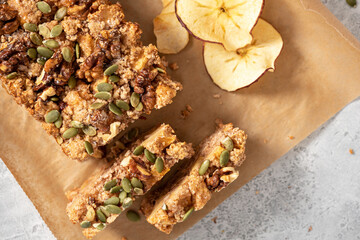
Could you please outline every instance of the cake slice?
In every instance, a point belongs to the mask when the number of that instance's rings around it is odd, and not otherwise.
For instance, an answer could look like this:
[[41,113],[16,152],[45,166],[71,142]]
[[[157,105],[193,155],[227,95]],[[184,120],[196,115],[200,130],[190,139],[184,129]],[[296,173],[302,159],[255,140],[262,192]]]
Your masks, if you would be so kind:
[[17,103],[24,106],[34,118],[42,122],[45,130],[57,140],[65,154],[71,158],[81,161],[90,157],[101,158],[103,154],[102,147],[108,143],[131,123],[138,119],[143,113],[150,114],[151,110],[161,108],[171,103],[178,90],[182,89],[181,84],[172,81],[166,71],[155,45],[143,46],[140,40],[141,34],[138,24],[126,21],[120,4],[104,0],[59,1],[51,0],[44,1],[28,0],[9,0],[0,2],[0,78],[3,86],[15,99]]
[[204,140],[199,147],[194,162],[182,171],[172,178],[177,179],[175,182],[169,183],[163,188],[157,191],[150,193],[143,200],[141,206],[141,210],[144,214],[148,222],[160,230],[168,234],[171,232],[176,223],[184,221],[193,211],[197,211],[203,208],[210,199],[213,192],[217,192],[224,188],[238,177],[240,173],[235,169],[242,164],[245,159],[245,146],[247,135],[241,130],[235,127],[231,124],[219,124],[218,128],[215,133]]
[[91,238],[115,220],[123,210],[131,205],[136,195],[143,195],[156,183],[161,180],[174,164],[183,159],[190,158],[194,153],[191,145],[184,142],[180,142],[169,125],[163,124],[137,140],[114,161],[110,166],[99,173],[89,178],[80,188],[70,192],[67,195],[70,202],[67,207],[67,213],[71,221],[80,225],[83,229],[84,237]]

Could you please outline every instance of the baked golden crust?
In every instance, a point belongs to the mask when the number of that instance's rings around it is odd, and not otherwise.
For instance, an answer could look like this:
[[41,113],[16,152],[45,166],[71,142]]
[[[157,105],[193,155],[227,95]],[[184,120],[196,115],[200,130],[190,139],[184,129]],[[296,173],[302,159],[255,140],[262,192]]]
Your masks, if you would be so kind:
[[[51,12],[46,14],[41,12],[36,5],[39,1],[31,0],[8,0],[5,4],[1,4],[0,13],[9,11],[7,18],[0,19],[0,27],[8,24],[6,28],[0,29],[1,38],[0,47],[0,77],[3,86],[15,99],[17,103],[22,105],[38,120],[42,122],[45,130],[54,137],[61,146],[66,155],[74,159],[82,161],[89,157],[84,145],[85,141],[89,142],[93,149],[92,157],[101,158],[103,154],[100,147],[105,145],[130,124],[139,118],[142,113],[150,114],[151,110],[161,108],[171,103],[177,91],[182,89],[182,85],[171,80],[164,70],[164,65],[155,46],[143,46],[140,40],[141,32],[138,24],[126,21],[120,3],[113,4],[106,0],[63,0],[59,1],[51,0],[46,1],[51,8]],[[45,42],[37,46],[31,38],[35,35],[39,36],[44,40],[54,40],[60,45],[52,49],[53,53],[50,57],[41,56],[38,50],[36,58],[32,58],[26,53],[31,48],[36,52],[37,47],[44,47]],[[72,127],[72,121],[76,121],[86,127],[90,126],[96,129],[95,135],[86,135],[80,128],[77,135],[68,139],[62,137],[66,130]],[[52,110],[58,110],[62,119],[61,126],[44,122],[45,116]],[[102,90],[97,87],[102,83],[108,83],[112,89],[107,90],[111,96],[106,100],[98,98],[94,95]],[[114,65],[118,66],[111,74],[119,78],[113,83],[104,72],[107,68]],[[43,29],[52,30],[56,26],[61,26],[62,30],[61,34],[55,37],[48,33]],[[55,13],[62,8],[68,9],[66,15],[60,20],[54,20]],[[37,25],[37,32],[32,32],[24,29],[25,23],[31,23]],[[130,99],[134,92],[140,100],[138,105],[132,105]],[[129,105],[128,109],[121,108],[117,104],[120,100]],[[118,108],[119,112],[109,110],[111,103]],[[95,102],[104,105],[96,109],[92,106]],[[76,80],[76,84],[69,82],[74,76]],[[64,49],[68,51],[68,56],[63,55]],[[80,51],[77,57],[76,51],[77,46]],[[9,73],[17,73],[9,78]]]
[[[143,200],[141,206],[141,210],[146,217],[146,220],[160,230],[168,234],[172,231],[174,225],[179,222],[183,221],[185,216],[194,211],[201,210],[210,199],[213,192],[217,192],[224,188],[238,177],[239,173],[235,168],[241,165],[245,159],[245,146],[247,135],[241,130],[235,127],[231,124],[219,124],[217,131],[201,143],[195,157],[195,161],[181,172],[174,176],[173,179],[178,179],[174,182],[168,183],[164,188],[148,194]],[[227,162],[221,164],[220,157],[224,151],[228,151],[230,154]],[[200,174],[200,168],[207,159],[209,163],[208,168],[203,168],[204,171]],[[229,148],[224,143],[224,139],[231,139],[233,147]]]

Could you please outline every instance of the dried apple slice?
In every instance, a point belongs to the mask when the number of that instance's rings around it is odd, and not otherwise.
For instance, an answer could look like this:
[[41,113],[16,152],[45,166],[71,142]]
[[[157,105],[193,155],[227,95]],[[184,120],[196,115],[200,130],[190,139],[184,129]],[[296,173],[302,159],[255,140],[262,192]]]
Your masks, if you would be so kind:
[[189,35],[187,31],[182,26],[178,20],[175,13],[175,0],[163,0],[163,9],[160,15],[159,15],[153,20],[154,28],[154,33],[157,39],[157,45],[159,52],[166,54],[175,54],[179,52],[184,49],[189,41]]
[[258,22],[252,31],[253,37],[252,43],[236,51],[230,52],[226,50],[221,44],[207,43],[204,44],[204,61],[208,72],[215,84],[216,84],[221,88],[228,91],[234,91],[249,85],[256,81],[264,72],[268,70],[271,71],[275,69],[274,63],[281,51],[283,44],[281,36],[272,25],[259,18]]
[[180,22],[194,37],[207,42],[222,43],[227,50],[232,51],[251,43],[252,37],[250,33],[260,15],[263,4],[263,0],[176,0],[176,13]]

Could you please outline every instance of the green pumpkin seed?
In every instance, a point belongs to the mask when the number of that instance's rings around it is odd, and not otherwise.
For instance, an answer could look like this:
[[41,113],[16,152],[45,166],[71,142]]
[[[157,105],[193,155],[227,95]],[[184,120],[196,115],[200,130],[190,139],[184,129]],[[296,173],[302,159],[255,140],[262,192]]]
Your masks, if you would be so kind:
[[97,86],[97,90],[100,92],[110,92],[113,88],[113,86],[111,84],[103,82],[103,83],[98,84]]
[[347,4],[352,7],[355,7],[357,5],[357,1],[355,0],[346,0]]
[[60,24],[55,26],[51,29],[50,33],[50,37],[53,38],[57,37],[62,33],[63,29],[61,25]]
[[129,220],[133,222],[136,222],[140,220],[140,217],[138,213],[132,210],[128,210],[130,211],[127,211],[126,215],[128,219]]
[[114,180],[111,180],[105,183],[104,186],[104,190],[109,191],[112,187],[116,186],[117,182],[116,179],[112,179]]
[[80,47],[78,43],[76,43],[75,48],[75,54],[77,59],[81,58],[80,57]]
[[159,68],[156,68],[158,72],[162,73],[166,73],[167,72],[163,69],[158,67]]
[[78,129],[74,128],[70,128],[66,130],[63,134],[63,138],[65,139],[69,139],[75,137],[78,133]]
[[86,216],[85,220],[86,219],[89,221],[94,221],[96,213],[95,212],[94,208],[92,207],[87,207],[87,212],[85,218]]
[[125,177],[125,178],[122,179],[121,184],[121,185],[125,192],[130,193],[132,189],[132,187],[131,183],[129,179]]
[[50,38],[50,30],[49,28],[44,25],[46,24],[42,24],[38,26],[39,32],[39,34],[43,36],[45,38]]
[[93,102],[95,103],[91,104],[90,109],[97,109],[101,108],[106,105],[106,103],[100,102]]
[[122,206],[123,208],[127,208],[131,206],[133,203],[133,202],[132,198],[128,197],[124,199]]
[[62,54],[65,61],[69,63],[73,62],[72,61],[73,55],[73,51],[72,49],[68,47],[64,47],[62,50]]
[[142,190],[143,186],[143,185],[141,181],[137,178],[133,177],[131,180],[131,185],[135,188],[141,188]]
[[94,97],[99,98],[97,99],[108,100],[111,98],[111,93],[107,92],[99,92],[95,94],[94,93]]
[[108,212],[104,206],[100,206],[100,209],[103,214],[107,217],[109,217],[111,215],[110,212]]
[[163,210],[165,211],[168,210],[167,205],[165,204],[163,204],[162,209]]
[[110,193],[120,193],[122,189],[121,186],[114,186],[116,187],[112,187],[110,190]]
[[48,123],[54,123],[60,116],[60,112],[57,110],[52,110],[46,114],[45,117],[45,122]]
[[30,58],[35,59],[37,56],[37,52],[35,48],[30,48],[27,50],[27,54]]
[[63,121],[62,116],[61,118],[61,114],[58,119],[54,122],[55,127],[57,128],[61,128]]
[[109,110],[115,114],[119,116],[121,116],[123,114],[121,110],[121,109],[118,108],[114,103],[110,103],[109,106]]
[[37,46],[37,50],[38,54],[39,54],[44,57],[48,59],[51,58],[54,52],[51,50],[45,47],[40,47],[42,46],[38,47]]
[[122,100],[117,100],[116,102],[116,106],[126,111],[128,111],[130,108],[128,103]]
[[41,2],[37,2],[36,5],[39,10],[43,13],[47,14],[51,12],[51,8],[49,4],[43,1],[39,1]]
[[138,195],[143,195],[144,192],[143,189],[139,188],[134,188],[134,193],[136,193]]
[[149,151],[150,150],[145,149],[144,152],[144,153],[146,157],[151,163],[155,163],[156,157],[154,154]]
[[130,101],[131,106],[135,107],[134,108],[138,106],[140,102],[140,95],[137,93],[134,92],[131,94]]
[[82,130],[84,133],[85,134],[89,136],[95,136],[97,132],[95,128],[89,125],[90,126],[84,126]]
[[36,24],[30,23],[25,23],[23,26],[25,30],[32,32],[36,32],[37,30],[38,29]]
[[124,191],[122,191],[119,195],[120,203],[123,203],[126,197],[127,197],[127,193]]
[[56,40],[50,39],[51,40],[47,40],[43,41],[43,44],[47,47],[51,49],[55,49],[59,47],[60,45]]
[[46,61],[46,59],[42,58],[38,58],[37,61],[37,63],[43,66],[45,65]]
[[18,75],[18,73],[17,72],[13,72],[9,74],[6,76],[6,78],[11,80],[12,79],[16,78]]
[[65,17],[67,13],[67,8],[65,7],[61,7],[63,8],[59,8],[55,14],[54,19],[54,20],[59,21],[60,21]]
[[191,214],[194,210],[194,207],[193,207],[189,209],[185,214],[183,218],[183,221],[185,221]]
[[231,138],[230,137],[226,137],[222,142],[222,144],[225,148],[226,149],[229,151],[232,151],[233,149],[233,142]]
[[136,111],[142,111],[143,109],[143,104],[140,102],[135,108]]
[[73,121],[70,123],[73,128],[83,128],[84,126],[81,122],[77,121]]
[[114,83],[119,82],[120,81],[120,77],[116,76],[117,75],[113,75],[109,77],[109,81],[113,82]]
[[163,171],[164,167],[164,162],[162,158],[160,157],[158,157],[155,162],[155,167],[157,172],[160,173]]
[[106,224],[102,223],[94,223],[93,226],[94,227],[99,230],[101,231],[102,230],[106,227]]
[[98,218],[101,222],[106,223],[106,218],[105,214],[100,210],[102,209],[97,209],[96,212]]
[[117,147],[122,150],[126,149],[125,148],[125,147],[124,143],[123,143],[119,141],[116,142],[116,147]]
[[68,81],[68,85],[70,89],[74,89],[76,87],[77,83],[76,78],[73,76],[71,76]]
[[137,128],[132,128],[127,134],[126,136],[127,140],[131,141],[137,137],[139,133],[139,129]]
[[109,67],[104,71],[104,75],[110,76],[111,75],[117,71],[118,67],[118,66],[119,65],[115,64]]
[[221,167],[225,167],[227,164],[229,160],[230,156],[230,154],[228,150],[224,150],[220,155],[220,165]]
[[113,196],[113,197],[110,198],[104,201],[104,205],[118,205],[120,201],[118,197]]
[[60,100],[58,97],[51,97],[50,100],[54,102],[56,102]]
[[141,155],[144,151],[144,147],[140,145],[141,146],[137,146],[134,150],[133,153],[136,157],[137,156]]
[[205,160],[201,165],[199,169],[199,175],[201,176],[205,174],[209,167],[210,163],[210,162],[209,160]]
[[121,214],[122,210],[120,207],[113,205],[107,205],[105,208],[107,211],[113,214]]
[[42,45],[43,38],[42,40],[42,38],[39,34],[35,33],[31,33],[30,35],[30,39],[33,44],[38,45]]
[[84,221],[80,223],[80,226],[83,228],[87,228],[91,227],[91,222],[89,221]]
[[90,142],[86,141],[85,140],[84,144],[86,152],[90,155],[92,155],[94,152],[93,148]]

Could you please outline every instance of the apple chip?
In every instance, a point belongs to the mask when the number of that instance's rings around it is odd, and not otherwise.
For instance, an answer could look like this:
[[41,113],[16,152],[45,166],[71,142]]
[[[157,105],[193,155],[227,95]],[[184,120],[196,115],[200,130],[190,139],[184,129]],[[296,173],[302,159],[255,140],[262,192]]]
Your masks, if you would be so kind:
[[194,37],[207,42],[222,43],[227,50],[234,51],[239,48],[243,47],[252,42],[252,37],[250,33],[260,15],[263,4],[263,0],[176,0],[176,13],[181,23]]
[[189,40],[189,35],[187,31],[181,25],[176,16],[175,11],[175,0],[163,0],[163,9],[160,15],[155,18],[153,22],[154,26],[154,33],[157,39],[157,45],[159,52],[166,54],[175,54],[179,52],[186,47]]
[[272,25],[261,19],[260,19],[252,31],[253,37],[252,43],[236,51],[230,52],[226,50],[221,44],[207,43],[204,44],[204,61],[208,72],[215,84],[216,84],[221,88],[228,91],[234,91],[249,85],[256,81],[265,71],[270,70],[270,71],[275,70],[274,63],[282,48],[283,42],[280,35]]

